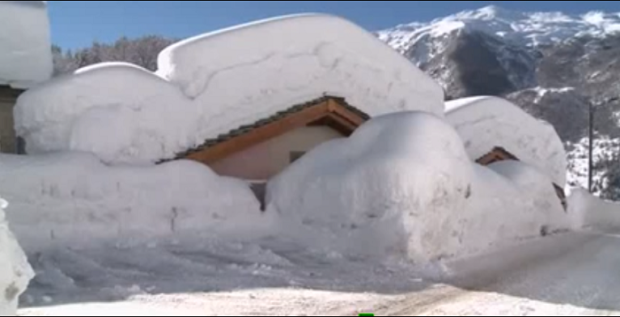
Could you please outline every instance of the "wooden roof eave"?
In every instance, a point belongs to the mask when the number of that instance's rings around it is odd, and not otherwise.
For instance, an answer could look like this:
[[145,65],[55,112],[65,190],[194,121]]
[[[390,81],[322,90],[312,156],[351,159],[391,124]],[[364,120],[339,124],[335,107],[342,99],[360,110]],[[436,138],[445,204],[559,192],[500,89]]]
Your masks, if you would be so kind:
[[224,141],[187,155],[182,158],[198,161],[207,164],[211,164],[230,155],[288,132],[305,126],[318,120],[326,118],[331,120],[336,126],[334,128],[345,135],[351,134],[354,130],[366,120],[354,112],[349,110],[330,99],[298,112],[296,112],[278,120],[256,128],[247,133],[232,137],[228,140]]

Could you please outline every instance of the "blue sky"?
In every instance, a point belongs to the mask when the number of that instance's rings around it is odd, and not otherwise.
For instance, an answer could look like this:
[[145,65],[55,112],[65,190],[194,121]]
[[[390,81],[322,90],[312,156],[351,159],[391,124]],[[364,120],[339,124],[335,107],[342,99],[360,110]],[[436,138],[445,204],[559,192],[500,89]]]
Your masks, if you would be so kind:
[[349,19],[369,30],[376,30],[414,21],[426,21],[467,9],[475,9],[492,4],[508,9],[532,11],[562,11],[568,13],[580,13],[595,10],[616,12],[620,11],[620,2],[613,1],[564,1],[560,2],[544,1],[410,1],[406,2],[388,1],[261,1],[254,2],[246,1],[63,1],[48,1],[52,30],[53,42],[64,48],[76,48],[90,45],[94,40],[112,42],[122,36],[135,37],[148,34],[154,34],[182,38],[249,21],[286,14],[309,12],[321,12],[339,15]]

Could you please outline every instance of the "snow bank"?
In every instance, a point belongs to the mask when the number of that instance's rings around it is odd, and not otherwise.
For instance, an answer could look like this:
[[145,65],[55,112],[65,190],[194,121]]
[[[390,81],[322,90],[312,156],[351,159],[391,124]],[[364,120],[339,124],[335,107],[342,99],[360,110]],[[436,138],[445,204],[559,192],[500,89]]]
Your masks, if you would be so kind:
[[268,184],[268,211],[280,213],[286,228],[310,241],[327,245],[340,251],[367,256],[380,256],[389,253],[409,254],[416,258],[421,256],[434,257],[445,251],[444,246],[451,243],[452,237],[448,234],[449,218],[452,213],[463,208],[471,171],[469,160],[456,133],[442,121],[432,115],[414,112],[407,112],[380,116],[363,125],[348,139],[337,139],[320,145],[305,155]]
[[0,1],[0,85],[10,85],[16,88],[26,88],[50,78],[52,73],[52,61],[50,31],[46,5],[44,1]]
[[165,49],[160,55],[158,76],[128,64],[103,64],[80,70],[76,74],[54,80],[41,87],[27,91],[19,100],[15,111],[17,134],[25,138],[28,153],[38,153],[61,150],[90,151],[105,161],[113,163],[145,163],[167,158],[242,125],[250,124],[296,104],[328,94],[346,97],[348,102],[372,116],[402,110],[419,110],[443,115],[443,91],[440,86],[405,59],[369,33],[349,22],[335,17],[320,15],[302,15],[262,21],[188,39]]
[[548,174],[552,181],[561,187],[565,186],[567,162],[566,153],[562,142],[555,130],[550,124],[536,119],[513,104],[503,99],[495,97],[482,96],[466,98],[446,102],[446,120],[452,124],[463,139],[468,154],[474,161],[498,146],[502,147],[524,162],[537,167]]
[[21,95],[14,111],[17,134],[26,138],[27,153],[32,154],[63,150],[75,150],[96,153],[106,162],[134,162],[134,159],[155,159],[171,155],[190,144],[198,143],[195,133],[200,122],[198,108],[190,103],[178,89],[149,71],[134,65],[125,63],[105,63],[84,68],[77,71],[72,75],[55,79],[28,91]]
[[290,235],[312,244],[334,249],[346,254],[365,257],[404,255],[413,260],[422,262],[480,252],[492,246],[513,243],[517,240],[537,236],[560,227],[565,227],[563,210],[549,178],[532,167],[520,162],[508,162],[494,164],[492,169],[480,166],[471,162],[456,131],[446,123],[433,115],[416,112],[404,112],[376,117],[362,126],[348,139],[334,140],[319,146],[308,153],[268,184],[268,212],[279,214],[282,226],[288,230]]
[[7,204],[4,200],[0,199],[0,316],[10,316],[15,315],[19,297],[26,289],[30,280],[34,275],[34,273],[28,262],[26,257],[20,246],[11,232],[5,219],[4,210]]
[[568,198],[569,213],[571,214],[572,223],[575,229],[580,229],[584,228],[598,230],[609,230],[620,229],[620,204],[613,202],[603,200],[590,194],[586,189],[580,188],[573,188]]
[[255,233],[263,222],[258,203],[248,185],[241,181],[218,176],[204,165],[189,161],[178,161],[156,166],[140,167],[111,167],[103,164],[93,156],[86,154],[62,153],[42,156],[0,156],[0,190],[11,204],[7,212],[14,232],[26,250],[30,251],[53,244],[79,246],[117,240],[126,243],[140,243],[151,239],[198,234],[235,234],[245,231]]
[[472,254],[493,248],[503,247],[522,239],[533,238],[570,228],[569,221],[549,177],[534,167],[518,161],[503,161],[491,164],[487,167],[474,165],[475,173],[467,206],[461,211],[454,211],[459,230],[459,240],[463,249],[456,252]]

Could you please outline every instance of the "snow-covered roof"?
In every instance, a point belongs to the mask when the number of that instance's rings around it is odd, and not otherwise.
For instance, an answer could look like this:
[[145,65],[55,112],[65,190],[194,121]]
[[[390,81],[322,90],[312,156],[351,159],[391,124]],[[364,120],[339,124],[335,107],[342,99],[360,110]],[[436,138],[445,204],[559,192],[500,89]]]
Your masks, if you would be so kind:
[[443,116],[443,89],[406,59],[363,29],[341,18],[324,15],[298,15],[260,21],[192,38],[173,45],[160,54],[157,75],[133,65],[118,63],[96,65],[30,90],[20,98],[15,112],[17,134],[25,138],[29,153],[65,150],[91,151],[107,162],[139,163],[152,162],[168,158],[245,125],[251,124],[298,104],[326,95],[344,97],[349,103],[370,116],[405,110],[419,110]]
[[455,128],[463,140],[466,149],[471,159],[476,160],[489,152],[496,147],[501,147],[522,161],[538,168],[548,174],[555,184],[563,188],[566,180],[567,159],[563,143],[553,127],[549,124],[531,116],[517,106],[502,98],[486,96],[465,98],[446,102],[446,118]]
[[[370,118],[367,114],[352,106],[344,98],[325,96],[300,104],[296,105],[250,124],[242,126],[220,135],[216,138],[206,140],[198,146],[178,154],[174,159],[192,159],[209,164],[233,153],[268,140],[274,136],[293,130],[301,126],[324,120],[326,125],[348,136],[363,123]],[[235,142],[237,146],[232,145],[228,142]]]
[[9,85],[15,88],[26,88],[49,79],[53,71],[49,21],[45,1],[0,1],[0,85]]

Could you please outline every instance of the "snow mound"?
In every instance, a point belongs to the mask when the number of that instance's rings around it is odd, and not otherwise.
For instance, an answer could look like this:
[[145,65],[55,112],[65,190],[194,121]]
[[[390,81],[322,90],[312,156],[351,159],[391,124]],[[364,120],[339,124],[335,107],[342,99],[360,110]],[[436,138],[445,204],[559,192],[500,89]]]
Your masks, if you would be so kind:
[[9,85],[15,88],[26,88],[49,79],[52,73],[52,59],[49,21],[45,1],[0,1],[0,19],[1,23],[0,32],[0,85]]
[[17,134],[25,138],[27,153],[32,154],[66,150],[73,150],[95,153],[105,162],[142,162],[169,156],[191,144],[201,142],[193,134],[199,124],[197,108],[174,86],[145,69],[126,63],[103,63],[78,70],[74,74],[56,79],[28,91],[21,95],[14,111]]
[[28,153],[37,153],[70,150],[92,152],[107,163],[146,163],[168,158],[243,125],[250,124],[297,104],[318,98],[326,94],[345,97],[349,103],[372,116],[402,110],[419,110],[443,115],[443,89],[403,57],[362,29],[347,21],[335,17],[319,15],[302,15],[262,21],[188,39],[165,49],[160,55],[158,76],[128,64],[108,63],[89,67],[26,92],[18,101],[15,112],[17,134],[25,138]]
[[317,247],[332,248],[344,254],[365,257],[405,256],[418,263],[480,252],[494,245],[513,243],[517,240],[540,235],[541,227],[563,227],[563,211],[549,178],[521,162],[512,162],[494,166],[500,173],[471,162],[456,131],[446,123],[433,115],[416,112],[405,112],[376,117],[360,127],[350,138],[327,142],[312,150],[271,181],[268,185],[268,212],[276,213],[289,234]]
[[[433,80],[400,55],[366,31],[351,22],[334,16],[315,14],[306,14],[281,17],[259,21],[191,38],[168,47],[158,56],[159,74],[179,86],[189,96],[209,105],[214,114],[220,114],[232,107],[237,110],[239,125],[256,119],[257,106],[265,104],[275,107],[286,106],[295,101],[304,101],[326,93],[349,98],[351,103],[372,115],[377,115],[396,110],[420,110],[441,114],[443,91]],[[262,105],[260,117],[275,111]]]
[[3,209],[8,205],[5,200],[0,199],[0,316],[11,316],[16,314],[19,296],[25,291],[34,274],[33,270],[29,264],[25,255],[17,241],[10,230],[6,221]]
[[0,155],[0,189],[12,203],[7,212],[15,234],[27,251],[53,245],[87,246],[104,242],[141,243],[152,239],[199,234],[225,236],[229,233],[257,232],[262,224],[267,222],[261,215],[258,202],[247,184],[238,180],[218,176],[204,165],[189,161],[177,161],[156,166],[136,167],[112,167],[104,165],[90,154],[60,153],[40,156],[22,156]]
[[553,232],[566,229],[570,226],[568,218],[554,189],[551,179],[536,168],[519,161],[499,161],[486,167],[475,164],[475,177],[470,192],[470,198],[464,212],[457,213],[455,222],[463,233],[459,235],[459,240],[464,251],[471,254],[481,252],[490,248],[499,248],[519,240],[544,236]]
[[514,155],[520,160],[538,168],[549,176],[554,183],[563,188],[566,182],[566,176],[567,160],[564,145],[553,127],[549,124],[531,116],[510,102],[500,98],[487,96],[465,98],[446,102],[446,120],[454,126],[464,141],[467,152],[472,160],[476,160],[490,151],[495,147],[501,147]]

